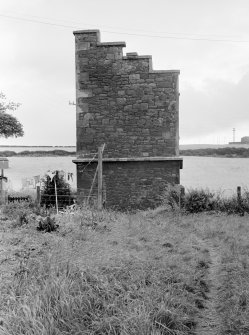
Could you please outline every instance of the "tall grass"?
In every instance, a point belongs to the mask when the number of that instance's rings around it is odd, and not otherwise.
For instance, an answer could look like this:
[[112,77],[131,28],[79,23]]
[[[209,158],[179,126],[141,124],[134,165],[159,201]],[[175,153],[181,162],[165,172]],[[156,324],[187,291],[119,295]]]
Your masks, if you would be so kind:
[[[214,211],[212,215],[198,214],[178,215],[177,211],[170,212],[155,210],[133,214],[118,213],[105,211],[99,213],[85,207],[72,213],[56,215],[56,221],[59,225],[59,230],[53,233],[39,233],[32,222],[14,229],[10,222],[0,224],[2,248],[8,247],[10,260],[16,259],[11,278],[0,283],[0,335],[48,335],[55,334],[74,335],[79,334],[148,335],[171,334],[176,335],[195,334],[199,318],[205,314],[212,287],[209,276],[210,269],[214,265],[210,249],[219,256],[220,262],[217,277],[219,282],[217,303],[215,307],[221,321],[220,328],[220,335],[248,333],[249,293],[248,279],[249,269],[248,257],[249,247],[247,240],[249,229],[246,217],[217,215]],[[2,263],[0,254],[0,271],[10,269]]]
[[[135,334],[194,334],[196,323],[196,316],[203,305],[206,298],[202,285],[202,279],[208,267],[208,261],[204,253],[199,255],[199,251],[192,248],[192,237],[188,235],[183,239],[174,217],[162,218],[158,221],[145,216],[143,213],[132,215],[113,213],[92,214],[88,211],[75,213],[75,217],[61,216],[57,218],[60,222],[60,232],[47,236],[33,231],[30,237],[32,241],[41,239],[42,246],[45,236],[50,248],[33,258],[31,252],[20,257],[12,281],[5,285],[4,292],[0,299],[0,309],[3,323],[0,329],[0,334],[8,335],[35,334]],[[25,227],[26,236],[29,228]]]
[[88,334],[175,334],[192,334],[191,329],[194,323],[188,315],[194,312],[194,307],[188,302],[187,291],[183,293],[183,285],[170,275],[165,268],[159,268],[151,263],[145,264],[129,262],[112,268],[106,267],[100,271],[81,271],[67,263],[52,269],[48,261],[40,266],[38,264],[28,265],[28,271],[23,271],[16,275],[15,281],[10,288],[9,294],[11,301],[6,302],[6,310],[7,316],[0,331],[1,334]]

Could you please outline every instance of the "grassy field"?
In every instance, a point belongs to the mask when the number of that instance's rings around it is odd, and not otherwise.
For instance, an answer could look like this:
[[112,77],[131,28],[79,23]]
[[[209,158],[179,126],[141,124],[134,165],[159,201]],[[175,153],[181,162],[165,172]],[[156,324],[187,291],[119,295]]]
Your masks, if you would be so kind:
[[244,217],[222,214],[206,214],[184,215],[178,212],[167,212],[162,208],[157,210],[130,214],[107,212],[95,212],[88,209],[78,210],[71,214],[60,214],[55,218],[59,226],[57,231],[46,233],[38,231],[35,219],[30,217],[29,222],[21,225],[14,217],[2,213],[0,224],[0,273],[1,277],[0,292],[0,335],[14,335],[105,334],[121,335],[198,334],[232,334],[236,335],[249,334],[249,243],[248,239],[249,229],[247,213]]

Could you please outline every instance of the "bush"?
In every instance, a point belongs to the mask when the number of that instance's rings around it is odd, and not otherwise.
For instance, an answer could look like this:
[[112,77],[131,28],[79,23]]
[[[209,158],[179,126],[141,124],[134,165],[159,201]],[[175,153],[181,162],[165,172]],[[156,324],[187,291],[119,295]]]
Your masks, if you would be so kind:
[[248,192],[245,192],[239,201],[236,195],[231,196],[233,197],[227,198],[218,197],[217,201],[218,205],[218,207],[217,205],[219,211],[228,213],[229,214],[235,214],[244,215],[245,211],[247,213],[249,213],[249,201]]
[[230,214],[235,214],[244,215],[244,213],[249,213],[249,192],[245,191],[239,200],[236,195],[234,195],[228,198],[226,197],[222,197],[221,194],[216,194],[212,192],[207,189],[189,189],[185,196],[181,193],[181,186],[177,185],[168,185],[165,190],[162,197],[162,204],[168,209],[175,211],[180,209],[187,213],[196,213],[212,211],[220,212]]
[[208,190],[202,190],[192,189],[186,194],[185,201],[185,210],[190,213],[197,213],[205,211],[215,210],[217,202],[215,198],[215,194],[211,192]]
[[56,231],[59,226],[60,225],[56,224],[56,220],[54,216],[53,219],[51,216],[47,216],[44,218],[40,217],[38,223],[37,231],[42,231],[49,232]]

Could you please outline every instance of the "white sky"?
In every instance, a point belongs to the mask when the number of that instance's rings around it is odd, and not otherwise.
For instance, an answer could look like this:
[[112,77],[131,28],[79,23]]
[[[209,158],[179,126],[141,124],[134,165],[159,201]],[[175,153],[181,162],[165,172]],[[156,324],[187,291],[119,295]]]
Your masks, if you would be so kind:
[[180,69],[180,143],[225,143],[232,140],[232,128],[236,127],[236,141],[249,133],[249,0],[127,0],[123,1],[111,0],[0,0],[0,39],[1,43],[0,62],[0,91],[4,92],[10,100],[23,104],[14,114],[24,126],[25,134],[23,138],[5,139],[1,138],[1,145],[75,145],[75,106],[69,106],[69,100],[75,101],[75,78],[74,41],[73,30],[86,29],[101,29],[101,41],[125,41],[127,46],[123,52],[137,52],[141,55],[152,54],[154,69]]

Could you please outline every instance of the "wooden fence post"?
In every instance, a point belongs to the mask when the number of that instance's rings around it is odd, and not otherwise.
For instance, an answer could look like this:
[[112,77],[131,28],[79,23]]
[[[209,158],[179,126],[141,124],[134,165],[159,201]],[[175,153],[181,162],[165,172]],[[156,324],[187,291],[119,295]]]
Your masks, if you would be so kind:
[[3,178],[4,174],[3,173],[3,169],[1,169],[1,173],[0,186],[0,193],[1,199],[0,203],[3,204],[4,204],[4,197],[3,182]]
[[102,198],[103,184],[103,175],[102,177],[103,172],[103,168],[102,163],[103,165],[102,158],[102,147],[99,147],[98,150],[98,210],[102,210],[102,206],[103,202]]
[[180,209],[184,207],[185,201],[185,188],[181,185],[180,186],[179,202],[179,207]]
[[58,215],[58,200],[57,191],[56,178],[54,177],[55,190],[55,194],[56,206],[56,212]]
[[105,147],[105,143],[104,145],[98,148],[98,210],[102,210],[103,206],[103,152]]
[[241,187],[239,186],[237,186],[237,200],[239,212],[241,216],[244,216],[244,210],[242,200],[241,191]]
[[5,192],[3,185],[4,185],[3,181],[6,181],[7,183],[7,179],[8,178],[4,177],[4,169],[9,168],[9,163],[8,159],[4,157],[0,157],[0,167],[1,171],[0,186],[0,204],[5,204],[6,202],[6,196],[7,192]]
[[240,205],[241,203],[241,187],[239,186],[237,186],[237,200]]
[[5,206],[7,199],[7,191],[4,190],[4,185],[3,181],[6,180],[7,182],[7,180],[4,176],[4,169],[1,169],[0,187],[0,204],[4,204]]
[[40,206],[41,198],[40,186],[37,186],[36,191],[36,198],[38,206]]
[[91,186],[88,197],[87,198],[87,206],[89,204],[90,198],[94,185],[98,171],[98,166],[97,166],[94,176]]

